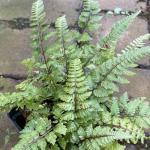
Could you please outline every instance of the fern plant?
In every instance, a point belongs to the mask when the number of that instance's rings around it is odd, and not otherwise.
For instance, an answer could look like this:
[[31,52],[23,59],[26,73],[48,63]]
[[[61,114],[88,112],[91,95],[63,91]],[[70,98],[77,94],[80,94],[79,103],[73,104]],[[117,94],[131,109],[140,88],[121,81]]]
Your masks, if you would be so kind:
[[126,92],[120,97],[115,97],[114,93],[119,91],[119,85],[130,83],[125,77],[135,75],[130,69],[137,66],[137,61],[150,53],[150,47],[145,45],[144,41],[150,39],[150,34],[143,35],[136,39],[121,51],[123,53],[115,55],[115,50],[117,42],[122,34],[134,20],[140,12],[135,13],[114,24],[111,31],[106,37],[102,37],[95,45],[93,41],[92,33],[97,30],[99,26],[99,22],[102,18],[99,14],[100,11],[97,0],[83,0],[83,8],[79,17],[77,29],[69,30],[65,16],[58,18],[55,25],[55,31],[50,32],[48,24],[45,15],[43,0],[38,0],[33,3],[31,20],[32,34],[33,56],[23,61],[23,63],[28,69],[28,78],[17,86],[17,92],[11,93],[0,93],[0,110],[3,111],[9,110],[14,107],[18,107],[27,111],[27,123],[25,127],[20,133],[20,140],[11,150],[124,150],[126,143],[136,143],[140,141],[143,143],[145,139],[148,139],[145,134],[144,130],[150,127],[150,108],[148,102],[143,98],[129,99]]

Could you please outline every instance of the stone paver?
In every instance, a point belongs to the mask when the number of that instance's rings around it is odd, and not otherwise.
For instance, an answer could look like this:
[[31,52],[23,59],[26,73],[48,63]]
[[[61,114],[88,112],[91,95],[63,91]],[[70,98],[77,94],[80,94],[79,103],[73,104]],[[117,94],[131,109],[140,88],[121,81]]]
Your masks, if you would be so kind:
[[[2,116],[2,119],[0,119],[0,150],[9,150],[17,143],[18,139],[18,134],[19,132],[12,122],[8,117],[6,113],[4,114],[1,113],[0,116]],[[7,136],[9,136],[8,140],[8,144],[7,142],[5,146],[5,138],[7,135],[7,130],[9,130],[10,134]]]
[[[75,22],[78,15],[76,9],[80,7],[80,4],[81,0],[48,0],[44,0],[45,5],[47,14],[48,19],[49,17],[49,22],[54,22],[56,19],[57,18],[63,14],[66,14],[67,19],[70,25],[71,24]],[[31,13],[31,8],[32,2],[35,0],[1,0],[0,3],[0,19],[5,19],[10,20],[13,18],[22,17],[29,18]]]
[[[3,113],[0,113],[0,150],[10,150],[13,145],[18,141],[18,131],[17,129],[9,118],[8,119],[7,112]],[[0,92],[9,92],[14,91],[14,88],[17,83],[18,82],[14,82],[16,81],[10,79],[6,79],[0,78]],[[8,143],[6,145],[4,144],[5,138],[7,134],[7,130],[9,129],[10,134]]]
[[147,97],[147,99],[150,103],[150,70],[142,70],[138,69],[138,70],[133,71],[137,73],[136,76],[135,76],[128,78],[130,82],[130,84],[125,85],[121,85],[120,90],[120,94],[126,92],[126,90],[129,94],[129,96],[134,97]]
[[[80,8],[80,4],[82,0],[44,0],[47,12],[50,17],[50,21],[54,21],[59,15],[61,15],[63,11],[68,16],[69,22],[76,21],[74,20],[76,17],[76,9],[79,8]],[[30,17],[31,7],[31,5],[34,0],[1,0],[0,5],[0,18],[3,19],[7,19],[9,20],[13,18],[20,17]],[[122,8],[124,10],[129,10],[134,11],[140,8],[140,9],[145,8],[145,4],[146,3],[142,2],[137,3],[137,0],[107,0],[109,1],[103,0],[99,0],[100,5],[101,9],[110,9],[112,10],[118,7]]]
[[8,79],[0,77],[0,92],[13,92],[15,90],[15,86],[18,82],[19,83],[19,80],[17,83],[17,81],[10,79]]
[[55,22],[55,21],[58,17],[63,15],[64,13],[66,16],[66,17],[68,24],[74,24],[78,18],[78,16],[77,9],[81,7],[81,0],[64,0],[66,1],[62,0],[47,0],[47,3],[45,0],[47,16],[49,20],[49,22]]
[[21,61],[26,58],[30,57],[31,53],[30,42],[30,33],[28,29],[22,30],[21,31],[17,30],[13,30],[9,28],[5,28],[0,31],[0,67],[0,74],[3,73],[18,73],[23,74],[25,73],[25,69],[24,68],[22,64],[21,66]]
[[110,10],[114,10],[116,8],[121,8],[123,10],[131,11],[135,11],[141,9],[145,9],[146,7],[146,3],[142,2],[139,2],[137,3],[138,0],[99,0],[100,5],[101,9]]

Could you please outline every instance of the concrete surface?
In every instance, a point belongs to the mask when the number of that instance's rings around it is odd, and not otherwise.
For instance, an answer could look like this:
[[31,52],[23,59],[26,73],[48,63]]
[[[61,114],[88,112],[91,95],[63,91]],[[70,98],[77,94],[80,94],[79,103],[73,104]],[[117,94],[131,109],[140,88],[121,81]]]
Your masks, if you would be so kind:
[[[80,4],[81,1],[79,0],[44,0],[44,3],[46,8],[47,16],[49,20],[50,23],[55,21],[58,17],[64,14],[66,14],[68,22],[71,23],[76,21],[78,15],[76,11],[77,8],[79,8]],[[31,14],[31,8],[32,2],[35,0],[0,0],[0,19],[11,20],[11,19],[20,17],[29,18]]]
[[[7,113],[7,112],[3,113],[0,113],[0,150],[10,150],[13,145],[18,141],[18,129],[16,129],[16,128],[10,119],[8,118]],[[0,77],[0,91],[3,92],[10,92],[14,91],[15,87],[15,86],[17,83],[16,81],[9,79],[5,79]],[[6,139],[8,139],[8,141],[5,146],[5,143]]]
[[137,73],[136,74],[135,76],[129,77],[128,78],[130,82],[130,84],[122,85],[120,87],[120,94],[121,94],[127,91],[130,97],[147,97],[147,100],[150,101],[150,70],[139,69],[135,69],[133,72]]
[[28,29],[22,30],[23,31],[17,30],[13,30],[9,28],[5,28],[0,31],[0,67],[0,73],[16,73],[23,74],[25,73],[25,69],[24,68],[22,64],[21,66],[21,61],[26,58],[31,56],[30,39],[30,33]]
[[99,0],[100,5],[101,9],[110,10],[112,10],[116,8],[121,8],[123,10],[131,11],[135,11],[141,9],[145,9],[146,5],[146,3],[144,2],[138,2],[138,0]]

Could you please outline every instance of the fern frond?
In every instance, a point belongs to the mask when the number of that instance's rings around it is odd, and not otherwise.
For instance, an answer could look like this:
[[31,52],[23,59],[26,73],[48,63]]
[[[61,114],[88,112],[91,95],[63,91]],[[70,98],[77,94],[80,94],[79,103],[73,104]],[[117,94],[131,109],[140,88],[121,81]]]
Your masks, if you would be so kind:
[[[96,54],[95,56],[95,53],[90,61],[94,63],[95,65],[99,65],[111,58],[115,55],[115,49],[111,48],[106,48],[106,49],[104,48],[100,49],[102,48],[97,48],[99,49],[95,52]],[[141,48],[145,45],[145,41],[149,40],[150,38],[150,34],[146,34],[144,35],[143,35],[139,37],[130,43],[130,44],[121,52],[126,51],[132,50],[137,48]]]
[[111,127],[114,131],[118,131],[127,132],[132,136],[128,139],[127,140],[128,143],[132,143],[136,144],[139,140],[143,143],[145,138],[146,138],[146,136],[144,132],[144,129],[139,126],[134,120],[134,118],[123,117],[119,116],[121,117],[112,116],[112,114],[105,112],[104,114],[102,111],[101,116],[104,127],[105,126]]
[[66,61],[65,63],[66,68],[67,66],[67,56],[66,52],[67,54],[66,50],[67,52],[67,47],[68,47],[67,43],[70,39],[68,37],[68,27],[67,22],[65,16],[61,16],[63,17],[59,17],[56,21],[55,25],[57,33],[58,39],[58,40],[60,43],[60,50],[63,54],[64,60]]
[[[63,17],[59,17],[56,21],[55,26],[57,30],[57,34],[60,39],[61,42],[64,41],[64,35],[65,37],[68,32],[68,27],[67,22],[65,16],[61,16]],[[63,43],[62,44],[63,46]]]
[[100,21],[102,17],[100,16],[99,15],[100,10],[99,8],[99,4],[97,0],[83,0],[83,9],[80,15],[78,25],[79,23],[79,27],[82,29],[81,32],[84,32],[85,30],[90,31],[92,31],[98,28],[99,26],[99,21]]
[[73,42],[74,39],[72,31],[71,32],[68,28],[68,25],[65,16],[62,16],[57,19],[55,24],[56,30],[55,38],[57,41],[56,43],[55,41],[49,46],[48,46],[46,54],[49,56],[48,63],[49,67],[50,65],[53,71],[52,75],[55,79],[57,76],[58,80],[55,82],[62,82],[60,81],[65,80],[64,78],[67,72],[68,64],[68,59],[78,56],[75,53],[76,49],[76,45]]
[[49,28],[47,22],[45,18],[46,14],[44,10],[44,4],[42,0],[37,0],[37,1],[33,3],[32,8],[31,24],[32,30],[32,45],[34,49],[34,56],[39,59],[40,59],[40,54],[42,57],[42,63],[43,61],[46,67],[47,73],[51,72],[50,71],[50,67],[49,69],[48,63],[45,52],[46,50],[46,48],[44,42],[50,35],[51,37],[51,33],[49,32]]
[[62,102],[57,104],[57,106],[55,109],[56,112],[57,108],[61,109],[63,113],[58,117],[63,120],[73,120],[79,118],[83,118],[89,113],[91,108],[90,107],[92,103],[93,102],[88,101],[87,99],[91,94],[87,85],[84,74],[82,70],[82,65],[80,60],[79,59],[75,59],[75,60],[70,61],[68,72],[67,80],[66,84],[63,89],[64,90],[60,92],[60,96],[59,96]]
[[[123,33],[124,32],[126,31],[129,26],[134,20],[136,17],[140,12],[138,12],[136,13],[126,17],[114,24],[112,28],[110,33],[107,36],[103,37],[97,45],[96,50],[95,48],[95,53],[93,55],[89,60],[89,62],[91,62],[95,64],[95,65],[99,65],[111,58],[114,57],[115,53],[115,50],[117,42]],[[138,42],[143,42],[141,41],[140,41],[137,39]],[[142,40],[142,36],[141,39],[139,40]],[[134,43],[138,44],[137,42]],[[96,56],[95,54],[96,52]],[[144,41],[144,38],[143,39]],[[139,44],[140,46],[140,43]]]
[[69,56],[70,53],[68,52],[71,46],[76,44],[73,43],[74,37],[72,37],[76,34],[78,34],[74,31],[70,31],[68,28],[68,26],[67,21],[65,16],[61,16],[63,17],[60,17],[57,19],[55,24],[57,36],[58,43],[59,45],[57,46],[61,48],[59,49],[63,54],[65,59],[67,60]]
[[94,128],[91,126],[90,126],[85,130],[82,128],[79,129],[78,133],[80,138],[79,145],[79,149],[81,150],[85,150],[90,149],[99,150],[101,148],[105,147],[109,144],[115,141],[116,140],[121,140],[128,139],[132,136],[127,132],[119,131],[114,131],[110,128],[108,127],[104,127],[98,126]]
[[146,34],[144,35],[143,35],[139,37],[129,44],[124,50],[127,51],[132,50],[138,48],[142,48],[145,44],[144,40],[145,41],[150,39],[150,34]]
[[143,115],[143,118],[146,114],[146,116],[150,116],[150,114],[148,110],[150,109],[150,108],[147,101],[146,102],[144,97],[136,98],[130,100],[127,95],[127,93],[124,93],[117,102],[120,108],[120,113],[128,114],[130,116],[135,116],[136,118],[136,115],[141,115],[141,118]]
[[[14,107],[15,106],[23,108],[25,105],[28,106],[29,109],[37,108],[38,109],[40,102],[38,102],[39,98],[39,96],[40,98],[42,94],[40,90],[40,89],[37,88],[33,86],[29,86],[25,91],[15,92],[11,94],[9,93],[0,93],[0,100],[1,98],[0,108],[1,112],[2,110],[6,110]],[[32,103],[34,104],[31,105],[31,103]],[[33,105],[36,105],[36,107],[34,106]],[[26,98],[26,102],[25,100]],[[36,104],[35,102],[36,100]]]
[[119,39],[123,32],[125,32],[129,26],[139,14],[141,12],[138,12],[133,14],[129,16],[128,16],[125,18],[121,20],[114,24],[111,31],[107,36],[102,39],[100,43],[100,47],[105,48],[115,49],[118,39]]
[[47,32],[47,27],[45,19],[44,5],[42,0],[37,0],[39,1],[34,2],[32,6],[32,14],[31,19],[32,35],[33,35],[32,37],[33,43],[32,41],[33,45],[33,48],[34,46],[35,50],[40,51],[41,47],[41,45],[42,43],[40,42],[44,40],[45,33],[47,33],[46,30]]
[[140,58],[145,56],[150,53],[150,47],[142,47],[144,48],[136,49],[135,49],[131,51],[124,51],[122,55],[118,55],[118,56],[111,59],[102,64],[99,68],[96,68],[95,73],[95,79],[94,83],[96,83],[96,85],[94,88],[94,95],[97,97],[105,97],[109,95],[115,93],[113,92],[118,91],[118,85],[117,85],[113,82],[121,83],[125,83],[126,81],[122,76],[126,75],[130,75],[130,72],[127,70],[130,68],[135,66],[136,65],[132,65],[137,62]]
[[[52,132],[51,131],[51,125],[47,118],[37,118],[37,120],[33,120],[28,123],[23,131],[21,131],[21,135],[20,136],[21,140],[18,143],[12,150],[24,150],[37,149],[41,149],[41,150],[46,148],[47,147],[47,143],[46,141],[48,138],[48,142],[51,142],[51,144],[55,144],[55,143],[57,136]],[[51,140],[51,141],[49,140],[50,138]]]
[[28,150],[37,149],[42,150],[47,148],[48,147],[48,143],[52,145],[54,145],[57,139],[57,136],[60,135],[65,135],[66,133],[66,127],[62,124],[58,124],[54,127],[52,128],[51,122],[46,118],[44,118],[38,117],[40,118],[36,118],[36,120],[32,120],[26,125],[25,129],[24,129],[21,131],[20,140],[17,145],[11,150]]
[[120,109],[117,101],[114,97],[112,100],[111,111],[112,115],[118,116],[120,113]]
[[[130,100],[127,95],[127,93],[124,93],[120,98],[114,101],[114,99],[110,107],[111,111],[111,114],[115,116],[117,115],[122,117],[126,117],[132,119],[133,122],[138,126],[142,128],[148,128],[150,125],[150,107],[147,101],[145,101],[145,98],[138,98],[132,99]],[[113,113],[115,112],[117,111],[117,113]],[[117,107],[118,109],[115,108]]]

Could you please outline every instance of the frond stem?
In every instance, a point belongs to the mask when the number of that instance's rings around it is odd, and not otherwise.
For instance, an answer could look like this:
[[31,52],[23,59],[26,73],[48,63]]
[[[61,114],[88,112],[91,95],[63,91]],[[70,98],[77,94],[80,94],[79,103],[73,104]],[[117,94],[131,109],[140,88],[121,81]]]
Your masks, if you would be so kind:
[[97,86],[101,85],[102,82],[105,81],[105,80],[108,76],[116,67],[122,63],[123,62],[119,62],[110,70],[109,70],[102,80],[101,80],[96,84],[96,88],[95,86],[92,91],[96,90]]
[[22,149],[23,150],[27,150],[25,149],[29,148],[35,143],[39,140],[45,137],[48,133],[52,131],[52,129],[50,125],[45,132],[32,140],[29,144]]
[[39,23],[38,27],[39,31],[38,29],[39,33],[39,40],[38,38],[39,42],[39,47],[44,60],[45,66],[46,64],[46,69],[48,74],[51,72],[49,66],[48,68],[48,63],[46,57],[44,49],[43,40],[43,33],[41,31],[41,26]]
[[65,62],[66,73],[67,75],[67,69],[68,69],[67,65],[67,61],[66,48],[64,38],[62,35],[61,40],[62,38],[61,42],[63,53],[64,58]]

